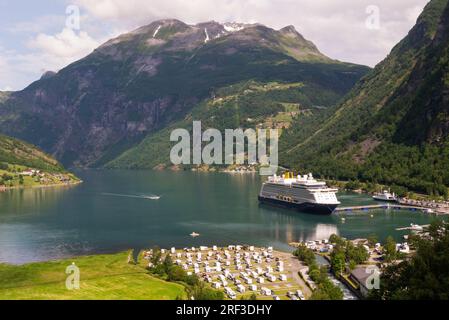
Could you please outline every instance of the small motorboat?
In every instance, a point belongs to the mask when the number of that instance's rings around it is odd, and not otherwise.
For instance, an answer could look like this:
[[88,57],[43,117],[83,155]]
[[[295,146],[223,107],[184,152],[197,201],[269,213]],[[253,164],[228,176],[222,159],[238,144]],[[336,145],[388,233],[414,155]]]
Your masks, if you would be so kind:
[[391,194],[391,193],[387,191],[383,191],[383,193],[377,193],[371,197],[377,201],[393,202],[397,202],[398,199],[394,193]]
[[422,231],[423,229],[423,227],[419,225],[411,223],[410,225],[410,229],[413,230],[418,231]]
[[160,196],[148,196],[147,198],[151,200],[158,200],[162,197]]
[[194,238],[200,236],[200,234],[195,232],[193,232],[189,235]]

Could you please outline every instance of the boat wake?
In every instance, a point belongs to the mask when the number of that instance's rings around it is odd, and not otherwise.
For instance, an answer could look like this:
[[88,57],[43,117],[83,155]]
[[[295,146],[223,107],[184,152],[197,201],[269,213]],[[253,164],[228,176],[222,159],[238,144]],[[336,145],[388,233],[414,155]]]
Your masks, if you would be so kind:
[[152,200],[158,200],[162,197],[161,196],[153,195],[133,195],[125,194],[107,193],[102,193],[102,195],[107,196],[121,197],[134,198]]
[[144,196],[144,198],[152,200],[158,200],[162,197],[160,196],[153,195],[151,196]]

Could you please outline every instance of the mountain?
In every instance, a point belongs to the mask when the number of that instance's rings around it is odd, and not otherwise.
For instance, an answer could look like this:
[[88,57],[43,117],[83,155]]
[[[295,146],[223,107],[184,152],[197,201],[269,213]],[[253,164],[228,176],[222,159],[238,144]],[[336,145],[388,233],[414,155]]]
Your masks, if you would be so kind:
[[72,174],[66,171],[58,161],[32,145],[14,138],[0,135],[0,191],[6,187],[27,187],[49,185],[67,184],[78,183],[79,179]]
[[163,168],[171,165],[169,157],[171,147],[175,144],[170,141],[170,134],[174,129],[183,128],[192,131],[192,120],[201,121],[202,130],[209,128],[215,128],[222,132],[230,128],[278,128],[282,131],[290,126],[296,117],[309,117],[313,114],[318,114],[327,109],[322,107],[337,97],[333,95],[326,95],[322,90],[306,86],[301,82],[280,83],[275,81],[271,82],[261,82],[250,80],[215,90],[213,96],[200,102],[184,119],[177,121],[147,137],[141,142],[104,166],[108,168]]
[[426,6],[415,25],[404,39],[394,47],[388,57],[358,82],[343,102],[329,111],[305,122],[299,119],[286,134],[281,149],[281,162],[294,168],[312,170],[325,177],[348,180],[359,180],[389,184],[431,194],[446,194],[449,183],[449,67],[449,9],[447,0],[432,0]]
[[[261,85],[273,83],[286,84],[292,83],[302,85],[287,89],[302,98],[294,102],[306,106],[331,106],[341,99],[359,79],[369,71],[368,67],[335,61],[327,57],[292,27],[275,30],[259,24],[221,24],[213,21],[194,25],[189,25],[177,20],[170,19],[157,21],[107,42],[86,57],[55,73],[46,73],[43,77],[20,92],[12,92],[0,98],[0,132],[31,142],[54,156],[63,163],[68,165],[100,167],[109,162],[170,126],[192,116],[192,110],[207,103],[218,92],[253,81]],[[158,154],[148,154],[148,158],[154,159]]]
[[50,171],[61,172],[65,170],[58,161],[37,148],[27,143],[14,138],[8,137],[0,134],[0,162],[5,163],[27,166],[32,168]]

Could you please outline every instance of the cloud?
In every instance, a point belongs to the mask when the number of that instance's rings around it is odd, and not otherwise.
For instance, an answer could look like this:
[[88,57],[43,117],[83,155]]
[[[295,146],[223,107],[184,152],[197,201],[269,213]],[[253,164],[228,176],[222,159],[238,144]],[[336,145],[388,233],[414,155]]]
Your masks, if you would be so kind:
[[[51,70],[56,71],[88,54],[99,45],[112,37],[163,18],[176,18],[187,23],[195,23],[213,20],[221,22],[258,22],[274,28],[279,29],[287,25],[294,25],[305,37],[314,42],[323,53],[335,59],[373,66],[384,58],[395,44],[403,38],[414,24],[417,17],[428,0],[319,0],[168,0],[71,0],[81,8],[81,30],[75,31],[64,27],[64,10],[60,16],[55,15],[37,16],[33,19],[11,25],[7,31],[17,33],[17,39],[13,37],[15,43],[26,43],[25,48],[13,46],[14,50],[7,50],[0,48],[0,88],[7,88],[21,89],[40,76],[44,71]],[[376,5],[379,9],[379,29],[371,30],[366,27],[365,22],[368,17],[365,9],[370,5]]]
[[31,33],[42,32],[55,26],[56,25],[62,25],[64,21],[65,17],[61,15],[46,15],[42,16],[39,16],[31,20],[21,21],[15,23],[9,26],[5,27],[6,31],[17,34],[18,33]]
[[[244,22],[259,22],[278,29],[284,26],[292,24],[309,39],[313,41],[323,52],[333,58],[374,66],[386,56],[393,46],[403,38],[414,24],[418,15],[428,0],[347,0],[343,1],[333,0],[239,0],[170,0],[130,0],[126,1],[118,0],[75,0],[78,4],[92,16],[100,20],[118,24],[129,29],[149,23],[157,19],[168,18],[176,18],[189,23],[195,23],[212,20],[223,22],[231,21]],[[370,4],[378,7],[380,11],[380,30],[370,30],[364,25],[368,16],[366,9]]]
[[106,38],[99,40],[93,39],[86,31],[75,31],[71,29],[65,28],[62,31],[53,35],[50,34],[40,33],[27,43],[29,51],[25,53],[12,50],[5,50],[0,47],[0,87],[18,90],[23,88],[30,83],[30,80],[37,80],[47,70],[57,71],[71,63],[82,58],[90,53],[103,42]]
[[87,32],[82,31],[76,32],[73,30],[65,27],[61,32],[54,35],[48,35],[41,32],[36,38],[29,42],[30,47],[40,50],[47,55],[51,55],[62,60],[72,60],[81,58],[88,54],[100,44],[98,41],[89,36]]
[[1,91],[14,90],[18,90],[22,89],[32,81],[39,79],[43,72],[47,70],[49,66],[58,66],[64,64],[53,56],[43,53],[19,53],[15,51],[8,51],[0,49],[0,85]]
[[[11,69],[7,59],[4,56],[0,55],[0,91],[8,91],[12,89],[11,85],[9,85],[9,82],[7,83],[4,81],[11,81]],[[2,49],[0,46],[0,53]]]

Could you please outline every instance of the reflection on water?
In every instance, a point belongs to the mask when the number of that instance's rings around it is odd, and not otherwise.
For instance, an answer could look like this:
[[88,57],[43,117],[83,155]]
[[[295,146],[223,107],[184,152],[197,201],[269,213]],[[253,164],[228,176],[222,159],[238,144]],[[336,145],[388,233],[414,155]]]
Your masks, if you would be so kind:
[[319,240],[323,239],[327,239],[333,234],[338,234],[338,230],[336,225],[318,224],[317,225],[315,229],[315,233],[313,236],[306,239],[302,239],[302,241],[312,240],[319,239]]
[[19,215],[38,214],[48,212],[48,209],[56,203],[60,197],[70,190],[74,186],[63,186],[59,187],[36,188],[24,189],[13,189],[0,192],[0,222],[3,221],[12,215]]
[[[129,171],[124,170],[114,171],[84,170],[77,173],[83,180],[83,184],[70,188],[60,188],[12,190],[0,194],[0,261],[17,263],[58,258],[72,255],[111,252],[133,248],[149,247],[156,245],[167,247],[173,246],[224,245],[231,243],[244,243],[262,246],[271,245],[279,249],[291,250],[287,243],[328,238],[333,232],[349,238],[361,237],[374,232],[382,239],[390,234],[400,238],[401,234],[394,229],[412,223],[425,224],[431,219],[422,213],[401,211],[373,211],[373,218],[365,213],[343,213],[338,215],[320,216],[275,207],[259,205],[257,198],[262,179],[259,175],[240,175],[181,172]],[[372,200],[368,196],[352,194],[339,194],[343,205],[366,203]],[[106,196],[103,194],[130,195],[164,195],[157,201],[140,197]],[[188,235],[194,231],[202,235],[194,239]],[[343,214],[346,220],[344,224],[340,219]]]
[[321,239],[326,239],[332,234],[339,234],[338,228],[336,224],[336,219],[332,216],[318,216],[300,213],[294,210],[291,210],[274,207],[270,207],[269,205],[261,204],[260,207],[260,213],[266,217],[267,219],[273,221],[269,224],[275,232],[274,239],[280,242],[288,243]]
[[46,257],[64,257],[82,254],[86,254],[92,251],[88,242],[81,239],[77,236],[76,230],[70,231],[64,230],[64,231],[49,229],[42,225],[14,223],[15,224],[2,224],[0,227],[0,242],[1,246],[0,255],[0,262],[7,262],[22,263],[30,261],[39,261]]

